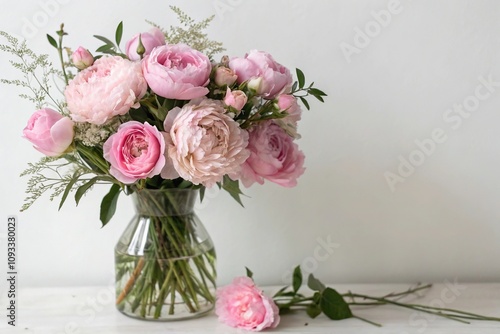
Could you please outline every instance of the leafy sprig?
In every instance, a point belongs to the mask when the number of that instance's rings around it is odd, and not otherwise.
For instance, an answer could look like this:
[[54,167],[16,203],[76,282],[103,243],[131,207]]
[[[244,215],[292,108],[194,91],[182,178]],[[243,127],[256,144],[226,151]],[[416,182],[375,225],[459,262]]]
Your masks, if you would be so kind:
[[118,25],[115,31],[115,42],[114,42],[107,38],[103,36],[99,35],[94,35],[92,36],[104,43],[103,45],[96,49],[96,52],[106,54],[117,56],[126,57],[126,56],[121,50],[119,46],[122,40],[123,32],[123,20]]
[[[469,324],[471,320],[480,321],[500,321],[500,318],[481,315],[469,312],[448,308],[437,307],[420,304],[402,302],[401,298],[413,295],[420,296],[421,293],[430,289],[433,284],[419,284],[404,291],[400,292],[394,292],[380,297],[350,292],[341,294],[335,289],[328,287],[324,284],[312,274],[309,274],[307,281],[307,287],[314,292],[311,296],[307,296],[299,292],[303,284],[303,276],[300,266],[296,266],[293,273],[291,286],[286,286],[276,292],[273,298],[280,311],[280,314],[285,314],[294,310],[303,309],[311,318],[315,318],[322,313],[332,320],[341,320],[351,318],[355,318],[378,327],[382,325],[372,321],[355,315],[350,306],[374,306],[391,305],[429,314],[464,323]],[[246,268],[247,276],[252,278],[253,274],[251,270]]]
[[324,101],[323,97],[328,96],[323,91],[314,87],[314,81],[306,87],[306,82],[304,73],[300,69],[296,68],[297,81],[295,81],[292,87],[292,93],[295,97],[299,98],[306,108],[308,110],[310,110],[310,106],[306,98],[308,96],[312,96],[321,102],[325,102]]
[[0,82],[21,87],[29,91],[29,94],[21,93],[19,96],[32,102],[39,110],[50,102],[62,111],[62,103],[57,102],[50,94],[51,86],[49,82],[53,75],[57,74],[57,71],[52,67],[52,63],[48,59],[48,55],[44,54],[39,55],[27,47],[26,41],[21,42],[16,38],[0,30],[0,35],[7,40],[7,44],[0,44],[0,50],[9,53],[15,57],[18,61],[9,60],[13,67],[19,70],[22,74],[23,79],[19,80],[1,79]]

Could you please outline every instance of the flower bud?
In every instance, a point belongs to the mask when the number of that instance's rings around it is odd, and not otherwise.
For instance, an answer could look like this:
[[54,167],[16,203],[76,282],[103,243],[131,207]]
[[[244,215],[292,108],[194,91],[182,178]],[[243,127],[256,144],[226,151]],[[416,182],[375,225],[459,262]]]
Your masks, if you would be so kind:
[[137,55],[139,55],[140,59],[142,59],[144,54],[145,54],[146,50],[142,42],[142,37],[140,33],[138,39],[138,44],[136,50]]
[[228,106],[230,106],[239,111],[244,107],[247,102],[247,98],[246,94],[242,91],[240,90],[236,90],[232,91],[228,88],[227,87],[226,95],[224,99],[224,103]]
[[248,82],[247,87],[252,91],[257,94],[260,94],[260,92],[262,85],[263,81],[261,77],[255,77],[257,78],[250,79]]
[[291,108],[293,107],[294,109],[297,108],[297,104],[296,99],[293,95],[287,94],[283,94],[278,97],[277,102],[277,103],[279,110],[283,111],[287,111]]
[[74,66],[80,70],[82,70],[90,66],[94,63],[94,59],[91,53],[86,49],[80,46],[71,56],[72,60]]
[[45,108],[37,111],[32,115],[23,131],[23,136],[31,142],[37,150],[48,156],[55,157],[62,155],[69,149],[73,141],[74,133],[73,127],[74,125],[73,121],[68,117],[62,115],[56,111],[48,108]]
[[216,69],[214,77],[215,82],[217,86],[221,87],[226,85],[229,86],[235,83],[237,79],[236,75],[232,69],[225,67],[221,66]]
[[133,61],[137,61],[141,60],[143,56],[149,55],[154,48],[166,44],[165,36],[161,30],[157,28],[152,28],[149,32],[145,32],[137,34],[130,39],[126,44],[125,49],[125,53],[129,59]]

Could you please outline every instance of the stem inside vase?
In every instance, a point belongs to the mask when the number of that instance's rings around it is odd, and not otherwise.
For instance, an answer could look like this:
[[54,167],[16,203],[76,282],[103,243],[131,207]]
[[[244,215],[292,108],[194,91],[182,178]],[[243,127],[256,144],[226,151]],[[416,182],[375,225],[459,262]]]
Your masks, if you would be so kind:
[[143,190],[132,193],[137,213],[121,237],[115,249],[116,281],[116,306],[123,313],[129,316],[149,320],[175,320],[196,317],[209,312],[215,304],[216,272],[216,256],[213,244],[208,234],[193,210],[195,200],[197,196],[197,191],[188,189],[170,189],[168,190]]

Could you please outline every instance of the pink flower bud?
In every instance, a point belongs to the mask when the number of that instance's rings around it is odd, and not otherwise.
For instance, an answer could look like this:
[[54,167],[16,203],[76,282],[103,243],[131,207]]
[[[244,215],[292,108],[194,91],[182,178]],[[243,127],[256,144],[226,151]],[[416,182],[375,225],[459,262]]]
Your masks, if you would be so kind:
[[215,77],[214,79],[217,86],[221,87],[226,85],[229,86],[233,84],[237,80],[237,76],[236,75],[232,69],[225,67],[221,66],[216,69],[215,73]]
[[278,97],[278,103],[277,101],[280,110],[283,111],[289,110],[292,106],[295,108],[297,104],[296,99],[293,95],[287,94],[283,94]]
[[72,61],[75,67],[81,70],[82,70],[90,66],[94,63],[94,59],[91,53],[86,49],[80,46],[72,55]]
[[74,133],[73,126],[74,124],[72,120],[49,108],[45,108],[37,111],[31,116],[26,127],[23,129],[23,136],[31,142],[37,150],[48,156],[60,156],[66,151],[73,141]]
[[244,107],[247,102],[247,98],[246,94],[242,91],[240,90],[236,90],[232,91],[228,88],[227,87],[226,95],[224,99],[224,103],[228,106],[230,106],[239,111]]

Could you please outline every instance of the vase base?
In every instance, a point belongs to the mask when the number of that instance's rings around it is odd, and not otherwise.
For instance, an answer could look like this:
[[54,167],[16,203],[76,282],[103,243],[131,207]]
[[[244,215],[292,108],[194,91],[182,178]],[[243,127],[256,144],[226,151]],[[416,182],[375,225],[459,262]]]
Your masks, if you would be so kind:
[[201,309],[195,313],[185,312],[181,312],[174,314],[169,315],[169,314],[164,315],[160,315],[160,317],[148,316],[141,316],[140,314],[130,313],[123,310],[117,308],[120,313],[130,318],[145,321],[152,322],[150,321],[157,322],[182,321],[185,320],[199,318],[207,315],[211,313],[214,309],[214,305],[207,305],[207,307]]

